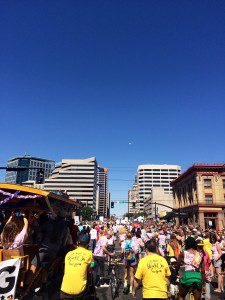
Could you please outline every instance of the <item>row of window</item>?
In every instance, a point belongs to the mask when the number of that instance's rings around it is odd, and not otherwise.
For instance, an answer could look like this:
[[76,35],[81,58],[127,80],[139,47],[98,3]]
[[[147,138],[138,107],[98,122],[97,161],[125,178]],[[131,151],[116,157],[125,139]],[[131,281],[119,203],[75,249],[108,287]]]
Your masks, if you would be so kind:
[[[204,188],[212,188],[212,183],[211,179],[204,179]],[[225,188],[225,179],[222,180],[223,184],[223,188]]]
[[43,162],[31,161],[30,164],[31,168],[32,166],[37,167],[41,167],[49,169],[53,169],[51,168],[54,167],[54,164],[45,163]]
[[158,171],[165,172],[179,172],[179,170],[175,169],[140,169],[139,172],[153,171],[157,171],[160,172]]
[[[178,178],[176,177],[169,177],[171,178],[163,176],[162,177],[158,177],[154,178],[150,177],[145,177],[139,178],[139,182],[142,181],[143,181],[147,182],[152,181],[148,179],[153,179],[154,182],[154,179],[167,179],[169,181],[173,181],[171,180]],[[149,180],[146,180],[147,179]]]

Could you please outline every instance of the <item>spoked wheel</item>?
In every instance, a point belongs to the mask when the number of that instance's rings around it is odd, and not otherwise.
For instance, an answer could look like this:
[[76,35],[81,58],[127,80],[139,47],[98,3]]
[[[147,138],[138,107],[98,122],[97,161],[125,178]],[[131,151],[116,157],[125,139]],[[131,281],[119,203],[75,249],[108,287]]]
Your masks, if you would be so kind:
[[110,280],[111,291],[111,295],[113,300],[117,298],[118,297],[119,285],[119,284],[118,280],[115,275],[113,275]]

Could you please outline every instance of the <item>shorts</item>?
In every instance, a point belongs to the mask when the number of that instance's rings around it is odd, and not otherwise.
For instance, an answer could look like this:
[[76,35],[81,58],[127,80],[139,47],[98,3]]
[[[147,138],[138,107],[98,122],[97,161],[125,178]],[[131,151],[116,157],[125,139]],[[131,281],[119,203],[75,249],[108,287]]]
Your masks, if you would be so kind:
[[115,247],[113,245],[109,245],[108,244],[107,249],[110,253],[113,253],[115,251]]
[[135,267],[137,265],[137,261],[135,260],[123,260],[123,263],[126,268],[133,267]]
[[222,260],[220,259],[217,261],[213,260],[213,266],[216,268],[220,268],[222,264]]

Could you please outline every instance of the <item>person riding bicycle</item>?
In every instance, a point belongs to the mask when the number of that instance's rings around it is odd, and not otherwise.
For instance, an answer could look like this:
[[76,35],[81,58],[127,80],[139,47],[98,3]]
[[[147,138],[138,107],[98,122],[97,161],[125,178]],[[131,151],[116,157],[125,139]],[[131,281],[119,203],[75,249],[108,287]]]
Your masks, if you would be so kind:
[[94,277],[95,285],[98,286],[102,285],[103,286],[107,286],[107,284],[105,281],[105,255],[114,256],[114,252],[111,252],[107,250],[108,242],[111,239],[112,235],[111,231],[106,231],[108,232],[104,232],[104,235],[100,237],[97,243],[93,253],[94,257],[95,267]]
[[203,255],[197,251],[197,243],[193,237],[188,237],[185,241],[185,249],[179,256],[178,260],[177,271],[183,263],[184,267],[184,274],[180,280],[179,293],[179,300],[184,300],[189,291],[193,292],[194,298],[196,300],[201,300],[201,294],[203,285],[205,285],[205,272]]
[[92,251],[88,250],[90,239],[87,235],[81,234],[78,239],[78,246],[75,250],[68,252],[65,258],[65,270],[63,279],[61,287],[61,292],[60,299],[66,300],[69,299],[91,299],[87,296],[94,292],[94,287],[92,281],[91,267],[92,257]]

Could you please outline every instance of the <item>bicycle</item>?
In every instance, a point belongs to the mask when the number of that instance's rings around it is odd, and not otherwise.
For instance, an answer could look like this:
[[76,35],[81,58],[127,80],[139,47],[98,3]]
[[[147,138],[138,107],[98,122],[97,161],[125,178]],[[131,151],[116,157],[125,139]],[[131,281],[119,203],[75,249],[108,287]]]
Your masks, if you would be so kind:
[[110,281],[109,281],[111,289],[111,295],[113,300],[119,297],[119,292],[121,281],[119,277],[119,259],[113,259],[115,260],[111,261],[109,266],[108,267],[108,274],[110,277]]

